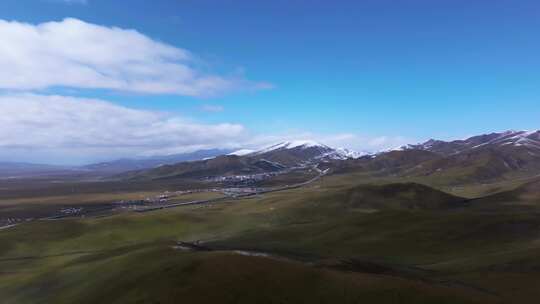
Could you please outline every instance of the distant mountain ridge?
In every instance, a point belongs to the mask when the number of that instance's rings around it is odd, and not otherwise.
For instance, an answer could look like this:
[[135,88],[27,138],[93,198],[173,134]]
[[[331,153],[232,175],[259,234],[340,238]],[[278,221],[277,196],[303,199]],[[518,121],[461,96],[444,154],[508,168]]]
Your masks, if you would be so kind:
[[451,176],[458,181],[466,182],[473,181],[491,181],[499,179],[512,178],[512,176],[533,176],[540,173],[540,131],[505,131],[505,132],[485,134],[471,137],[464,140],[447,141],[432,140],[416,145],[409,145],[402,148],[403,151],[425,151],[434,153],[432,159],[422,163],[410,170],[407,174],[438,177]]
[[116,173],[134,170],[147,169],[154,168],[160,166],[182,162],[202,160],[206,158],[211,158],[232,152],[231,150],[223,149],[209,149],[205,150],[202,150],[186,153],[150,157],[134,159],[121,159],[82,166],[81,169],[94,171],[111,172]]
[[375,174],[417,177],[451,180],[455,183],[470,182],[482,182],[509,179],[513,176],[533,176],[540,173],[540,131],[507,131],[475,136],[462,140],[449,141],[431,140],[421,144],[408,145],[396,150],[392,150],[375,154],[353,152],[345,149],[336,149],[314,141],[292,141],[278,143],[256,151],[243,149],[209,160],[198,161],[188,164],[180,163],[150,170],[144,170],[129,175],[133,177],[160,178],[164,176],[171,177],[185,177],[253,174],[278,171],[284,168],[305,167],[316,165],[326,168],[330,168],[336,173],[359,171],[371,172]]
[[24,177],[28,177],[38,175],[54,174],[71,170],[71,167],[42,164],[29,163],[17,162],[0,162],[0,177],[5,178]]
[[40,176],[77,174],[82,175],[107,176],[129,171],[155,168],[163,165],[200,160],[207,158],[211,158],[232,152],[227,149],[208,149],[206,150],[200,150],[186,153],[138,158],[128,158],[120,159],[80,166],[65,166],[16,162],[0,162],[0,177],[5,178],[39,177]]
[[233,152],[231,155],[246,156],[251,156],[272,155],[268,158],[276,158],[275,154],[285,151],[288,154],[298,154],[301,160],[324,159],[338,159],[359,158],[370,153],[364,152],[358,152],[343,148],[334,148],[318,142],[310,140],[298,140],[294,141],[287,141],[269,146],[260,150],[250,150],[244,149]]
[[343,148],[334,148],[318,142],[310,140],[297,140],[295,141],[287,141],[272,145],[259,150],[239,150],[230,154],[233,155],[244,156],[254,158],[260,158],[281,163],[284,165],[290,166],[308,164],[319,161],[330,160],[341,160],[358,158],[370,154],[365,152],[358,152]]
[[58,170],[93,173],[121,178],[149,179],[164,178],[196,178],[235,175],[246,175],[275,172],[296,168],[309,168],[316,165],[323,169],[330,168],[334,173],[360,171],[381,176],[386,175],[416,177],[426,177],[443,180],[450,180],[454,183],[485,182],[540,175],[540,131],[507,131],[480,135],[461,140],[445,141],[432,139],[420,144],[407,145],[397,149],[374,154],[357,152],[341,148],[335,148],[310,140],[301,140],[281,142],[259,150],[242,149],[237,151],[215,149],[175,155],[138,159],[124,159],[78,167],[70,168],[39,166],[12,166],[11,172],[6,166],[0,168],[2,176],[19,170],[25,174],[58,172]]
[[230,175],[244,175],[274,172],[288,168],[307,166],[313,165],[325,160],[343,160],[351,157],[342,152],[320,143],[312,141],[293,141],[291,142],[282,142],[256,151],[244,149],[232,152],[227,155],[223,155],[208,159],[186,163],[178,163],[173,165],[169,165],[149,170],[133,171],[121,176],[136,179],[143,178],[202,177]]
[[500,147],[510,145],[516,147],[523,146],[534,150],[540,152],[540,130],[532,131],[510,131],[505,131],[505,132],[485,134],[471,137],[464,140],[444,141],[431,139],[423,143],[414,145],[408,145],[401,148],[403,149],[424,150],[446,155],[456,154],[474,149],[485,147]]

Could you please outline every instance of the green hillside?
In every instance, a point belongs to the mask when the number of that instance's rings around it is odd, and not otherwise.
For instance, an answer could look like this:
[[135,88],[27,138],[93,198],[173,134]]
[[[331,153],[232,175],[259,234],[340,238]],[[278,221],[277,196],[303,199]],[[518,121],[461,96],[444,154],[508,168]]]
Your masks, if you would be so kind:
[[[464,199],[415,183],[370,185],[358,183],[342,184],[339,188],[328,178],[307,187],[206,206],[183,207],[142,214],[129,213],[105,218],[33,222],[0,231],[0,293],[4,303],[92,303],[99,302],[122,303],[177,303],[178,299],[198,303],[310,303],[318,301],[323,303],[533,303],[539,295],[534,283],[540,279],[538,267],[540,217],[538,213],[509,212],[505,209],[492,208],[489,214],[463,203]],[[173,249],[176,241],[199,242],[213,251],[189,252]],[[259,252],[269,256],[252,257],[238,254],[238,250]]]

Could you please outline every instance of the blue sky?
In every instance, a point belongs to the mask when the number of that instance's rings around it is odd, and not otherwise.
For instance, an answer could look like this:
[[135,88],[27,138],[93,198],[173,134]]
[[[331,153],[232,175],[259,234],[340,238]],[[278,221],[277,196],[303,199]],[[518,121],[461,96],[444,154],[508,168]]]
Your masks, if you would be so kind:
[[[408,141],[416,142],[431,138],[452,139],[487,132],[511,129],[537,129],[540,116],[540,40],[538,36],[540,5],[537,1],[432,1],[427,0],[395,1],[378,0],[354,1],[220,1],[192,0],[120,1],[4,0],[0,3],[0,19],[36,25],[53,21],[60,22],[68,17],[105,28],[133,29],[152,40],[189,52],[193,58],[190,65],[200,73],[238,80],[233,89],[206,96],[202,94],[130,92],[118,89],[57,85],[23,90],[40,95],[56,94],[80,98],[95,98],[128,108],[177,115],[192,122],[207,125],[231,124],[240,125],[252,136],[272,139],[290,135],[319,138],[333,143],[333,137],[350,138],[338,143],[354,148],[370,150],[388,147]],[[237,145],[258,145],[263,141],[250,142],[243,139]],[[4,90],[11,93],[14,88],[7,86]]]

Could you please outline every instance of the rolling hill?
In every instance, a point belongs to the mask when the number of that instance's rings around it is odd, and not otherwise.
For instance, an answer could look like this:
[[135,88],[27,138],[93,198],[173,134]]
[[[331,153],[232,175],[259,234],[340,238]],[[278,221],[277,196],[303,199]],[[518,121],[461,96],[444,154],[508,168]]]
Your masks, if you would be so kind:
[[340,192],[334,196],[335,200],[340,202],[349,208],[369,208],[378,210],[383,209],[410,209],[443,210],[461,208],[469,205],[468,200],[448,194],[424,185],[413,183],[391,183],[393,184],[375,185],[360,185]]
[[536,179],[519,186],[514,189],[503,191],[473,200],[473,206],[484,209],[502,208],[511,209],[537,209],[540,205],[540,179]]
[[423,144],[405,147],[404,151],[416,150],[433,152],[441,156],[440,157],[428,160],[407,173],[409,175],[429,176],[435,178],[442,178],[447,177],[453,179],[455,183],[480,182],[488,182],[507,179],[512,179],[518,176],[533,176],[540,173],[540,131],[529,132],[523,131],[509,131],[477,136],[464,140],[447,142],[431,140]]
[[229,150],[218,149],[210,149],[206,150],[202,150],[186,153],[140,158],[129,159],[129,158],[115,160],[87,165],[81,167],[78,169],[97,172],[110,173],[117,173],[129,171],[154,168],[159,166],[177,163],[201,160],[226,154],[232,151]]
[[152,179],[175,178],[197,178],[227,175],[234,175],[253,174],[278,171],[285,168],[283,165],[261,159],[254,159],[236,156],[237,155],[225,155],[205,160],[189,162],[182,162],[177,164],[160,166],[154,169],[130,172],[117,176],[121,178],[136,179]]

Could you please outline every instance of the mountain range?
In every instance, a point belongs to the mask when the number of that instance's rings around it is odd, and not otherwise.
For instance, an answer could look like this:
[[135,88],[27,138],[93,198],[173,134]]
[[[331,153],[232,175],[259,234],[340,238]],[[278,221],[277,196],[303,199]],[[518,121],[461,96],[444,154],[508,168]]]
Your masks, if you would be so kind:
[[467,139],[447,142],[434,140],[430,140],[422,144],[403,147],[405,151],[426,151],[434,154],[432,158],[412,169],[410,173],[420,175],[430,175],[436,177],[444,175],[452,175],[464,182],[471,181],[488,181],[503,178],[512,178],[523,175],[528,176],[540,173],[540,131],[507,131],[499,133],[494,133],[471,137]]
[[65,166],[17,162],[0,162],[0,177],[5,178],[37,177],[41,176],[62,175],[70,174],[108,176],[128,171],[147,169],[158,167],[163,165],[200,160],[226,154],[231,152],[231,150],[223,149],[208,149],[185,153],[146,157],[117,159],[109,161],[80,166]]
[[133,170],[145,169],[157,167],[164,165],[206,159],[229,153],[231,152],[231,150],[221,149],[210,149],[206,150],[200,150],[188,153],[175,154],[162,156],[155,156],[151,157],[128,159],[130,158],[121,159],[93,164],[80,167],[82,170],[97,171],[115,173]]
[[96,174],[118,178],[154,179],[159,178],[199,178],[217,176],[245,175],[277,172],[293,168],[305,168],[317,165],[321,168],[331,168],[335,173],[356,171],[376,174],[415,177],[428,177],[434,179],[450,179],[456,184],[470,182],[485,182],[540,174],[540,131],[506,131],[475,136],[460,140],[446,141],[431,139],[423,143],[407,145],[393,150],[376,153],[362,153],[340,148],[334,148],[311,140],[281,142],[259,150],[242,149],[234,151],[217,149],[196,151],[191,153],[133,159],[122,159],[77,167],[66,167],[17,163],[0,163],[0,176],[26,176],[77,172]]
[[165,178],[206,177],[230,175],[246,175],[275,172],[286,169],[315,165],[322,161],[337,160],[344,160],[350,158],[349,154],[322,144],[312,141],[291,141],[276,144],[260,150],[253,151],[244,149],[227,154],[203,160],[161,166],[153,169],[130,172],[120,177],[139,178]]
[[456,184],[470,182],[484,182],[515,178],[521,176],[532,176],[540,174],[540,131],[508,131],[470,137],[464,140],[444,141],[432,139],[420,144],[404,146],[398,149],[373,154],[352,152],[344,149],[337,149],[312,141],[295,141],[279,143],[260,150],[253,151],[244,149],[210,159],[161,166],[157,168],[130,172],[121,176],[131,178],[181,178],[254,174],[279,171],[286,169],[308,167],[316,165],[322,168],[331,168],[335,173],[355,171],[381,175],[392,175],[405,177],[428,177],[435,180],[440,179],[450,180]]

